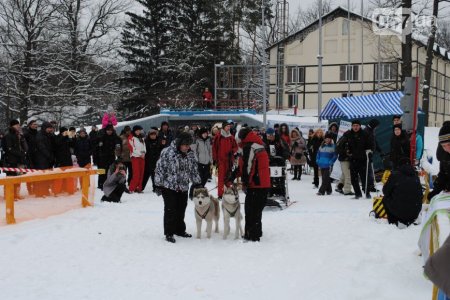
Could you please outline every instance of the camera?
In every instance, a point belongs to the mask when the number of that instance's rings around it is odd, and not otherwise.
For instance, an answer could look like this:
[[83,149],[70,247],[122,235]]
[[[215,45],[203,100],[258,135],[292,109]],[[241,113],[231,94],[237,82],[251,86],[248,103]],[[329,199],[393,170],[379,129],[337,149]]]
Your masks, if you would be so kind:
[[126,171],[126,166],[122,164],[121,163],[118,167],[119,171]]

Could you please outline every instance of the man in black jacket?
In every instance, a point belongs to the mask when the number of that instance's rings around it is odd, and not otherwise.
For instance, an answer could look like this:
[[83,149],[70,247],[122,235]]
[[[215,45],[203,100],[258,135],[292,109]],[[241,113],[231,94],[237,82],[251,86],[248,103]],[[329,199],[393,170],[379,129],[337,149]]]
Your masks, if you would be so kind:
[[[348,139],[350,163],[351,180],[352,184],[355,194],[355,199],[358,199],[362,197],[362,193],[359,184],[359,177],[361,180],[362,186],[365,187],[367,173],[367,161],[368,153],[371,153],[372,146],[367,135],[361,128],[361,122],[358,120],[352,120],[352,129],[345,133]],[[365,191],[366,198],[370,199],[371,197],[369,191]]]
[[408,158],[402,158],[400,162],[399,168],[392,173],[383,188],[383,204],[387,214],[388,220],[390,224],[396,224],[399,228],[403,228],[405,224],[407,227],[416,220],[421,210],[423,194],[422,187],[418,176],[417,175]]
[[56,145],[55,154],[55,167],[66,167],[73,166],[71,150],[74,146],[74,142],[70,135],[69,130],[65,127],[61,127],[59,134],[55,138],[55,147]]
[[[277,135],[274,129],[270,128],[268,128],[265,135],[263,137],[263,141],[265,145],[265,148],[269,156],[269,158],[274,156],[278,156],[281,157],[285,160],[289,158],[289,147],[286,142]],[[273,152],[270,150],[273,149]]]

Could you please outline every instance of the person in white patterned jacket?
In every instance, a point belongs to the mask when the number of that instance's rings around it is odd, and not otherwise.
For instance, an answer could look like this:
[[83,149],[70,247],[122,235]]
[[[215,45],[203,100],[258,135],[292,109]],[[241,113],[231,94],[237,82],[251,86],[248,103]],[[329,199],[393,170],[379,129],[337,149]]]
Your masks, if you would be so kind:
[[191,182],[196,186],[200,185],[201,181],[194,152],[189,148],[193,141],[191,135],[186,132],[182,132],[178,136],[170,145],[162,151],[156,166],[155,179],[155,191],[158,195],[162,194],[164,202],[164,234],[167,242],[175,243],[174,235],[189,238],[193,236],[186,232],[186,226],[184,220],[188,197],[189,183]]

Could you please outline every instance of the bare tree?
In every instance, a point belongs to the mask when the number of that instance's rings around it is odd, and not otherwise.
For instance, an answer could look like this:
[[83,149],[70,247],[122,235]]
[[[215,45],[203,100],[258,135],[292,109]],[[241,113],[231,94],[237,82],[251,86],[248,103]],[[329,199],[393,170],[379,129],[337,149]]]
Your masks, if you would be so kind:
[[[319,1],[317,0],[314,2],[304,9],[303,10],[300,6],[297,11],[294,15],[296,17],[289,21],[289,33],[293,33],[300,30],[319,19]],[[333,9],[334,4],[332,0],[322,0],[322,15],[325,15]]]

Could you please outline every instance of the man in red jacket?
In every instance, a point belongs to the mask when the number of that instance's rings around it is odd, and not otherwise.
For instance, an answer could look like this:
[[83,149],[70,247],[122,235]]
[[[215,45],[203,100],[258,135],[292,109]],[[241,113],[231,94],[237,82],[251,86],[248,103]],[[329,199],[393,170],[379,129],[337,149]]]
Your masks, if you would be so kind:
[[213,160],[214,164],[218,167],[218,197],[221,198],[224,192],[224,184],[228,183],[227,181],[231,174],[231,171],[238,148],[236,141],[234,137],[230,132],[232,124],[229,121],[223,122],[221,131],[215,135],[213,142]]
[[268,189],[271,187],[270,179],[269,158],[264,146],[262,139],[248,127],[244,127],[239,132],[238,136],[241,141],[241,146],[243,150],[243,154],[239,162],[240,171],[244,192],[246,189],[245,206],[245,228],[244,239],[250,241],[260,241],[262,234],[262,212],[267,200]]
[[208,88],[205,88],[204,92],[202,93],[203,103],[203,107],[206,108],[212,108],[212,100],[213,96],[211,92],[210,92]]

